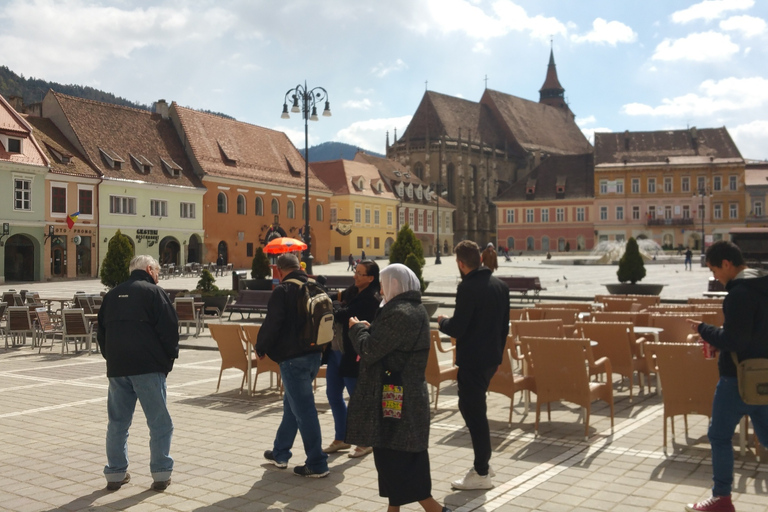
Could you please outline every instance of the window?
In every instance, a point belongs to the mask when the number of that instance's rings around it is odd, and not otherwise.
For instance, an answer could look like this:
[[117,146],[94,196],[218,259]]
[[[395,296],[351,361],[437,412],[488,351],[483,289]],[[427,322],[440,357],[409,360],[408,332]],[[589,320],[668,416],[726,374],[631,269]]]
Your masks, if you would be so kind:
[[535,250],[534,249],[534,238],[532,237],[527,237],[526,242],[526,250],[531,251]]
[[78,202],[79,206],[79,211],[81,215],[93,215],[93,189],[79,189],[78,194],[79,198]]
[[240,215],[245,215],[246,213],[246,200],[244,196],[245,195],[239,194],[237,198],[237,214]]
[[263,201],[261,197],[256,197],[255,202],[255,215],[259,216],[263,216],[264,214],[264,205]]
[[30,179],[14,178],[14,209],[16,210],[31,211],[31,186],[32,180]]
[[681,177],[681,191],[684,192],[690,192],[690,177]]
[[361,236],[357,237],[357,247],[358,249],[362,249],[363,247],[363,237],[359,237]]
[[688,219],[691,218],[690,215],[690,206],[688,205],[683,205],[682,210],[682,216],[684,219]]
[[319,221],[323,221],[324,219],[324,214],[322,205],[317,204],[316,209],[316,220]]
[[125,214],[136,215],[136,199],[132,197],[114,196],[110,196],[110,213],[115,214]]
[[336,223],[338,220],[337,208],[331,207],[330,212],[330,222],[332,223]]
[[392,226],[393,220],[393,212],[391,211],[387,211],[387,224],[388,226]]
[[698,213],[698,218],[701,219],[703,218],[706,219],[706,206],[704,205],[700,205]]
[[275,198],[273,198],[271,202],[271,214],[275,215],[279,215],[280,206],[279,205],[279,201]]
[[251,242],[246,243],[247,257],[253,257],[254,253],[254,244]]
[[618,221],[624,220],[624,207],[622,206],[617,206],[616,209],[616,220],[620,220]]
[[734,191],[738,190],[737,189],[737,177],[736,175],[732,175],[730,176],[729,177],[729,190]]
[[670,205],[666,205],[664,209],[664,218],[667,219],[672,219],[672,206]]
[[697,192],[701,192],[705,191],[706,184],[706,180],[704,176],[698,176],[697,179]]
[[713,179],[713,187],[714,191],[721,191],[722,189],[722,177],[720,176],[714,176]]
[[7,152],[10,153],[21,153],[21,139],[11,138],[9,136],[8,141],[8,148]]
[[52,213],[62,213],[66,214],[66,199],[67,191],[66,187],[52,186],[51,191],[51,209]]
[[656,191],[656,179],[654,178],[648,178],[647,185],[647,189],[648,193],[655,193]]
[[648,219],[652,219],[650,220],[656,219],[656,207],[653,205],[649,205],[648,208]]
[[665,177],[664,180],[664,192],[667,193],[672,193],[673,191],[673,181],[672,177]]
[[621,194],[625,193],[624,192],[624,181],[623,179],[619,179],[617,180],[616,181],[616,193]]
[[580,222],[584,222],[585,220],[585,208],[583,207],[577,207],[576,212],[577,221]]
[[218,195],[217,200],[217,212],[220,213],[227,213],[227,199],[226,195],[222,192],[221,191]]
[[600,209],[600,220],[607,220],[608,218],[608,207],[606,206],[601,206]]
[[541,210],[541,222],[549,222],[549,212],[550,212],[548,208],[545,208]]
[[427,231],[430,232],[433,230],[433,218],[434,212],[425,212],[425,213],[427,217]]
[[638,206],[632,206],[632,219],[635,220],[639,220],[640,218],[640,207]]
[[600,194],[607,194],[608,190],[608,181],[604,179],[599,181],[599,188]]
[[527,223],[531,223],[534,222],[534,210],[532,209],[526,209],[526,221]]
[[400,209],[399,212],[399,226],[402,227],[405,223],[405,213],[404,209]]
[[361,217],[362,213],[360,208],[355,208],[355,223],[360,224],[361,222]]
[[715,204],[713,208],[713,215],[714,219],[722,219],[722,204]]
[[377,227],[380,223],[380,212],[379,210],[375,210],[374,213],[374,223]]
[[293,201],[292,200],[288,200],[286,204],[287,208],[287,212],[286,214],[288,219],[294,219],[295,217],[295,205]]
[[380,241],[379,237],[375,237],[374,240],[374,249],[379,249],[380,247]]
[[729,217],[730,219],[734,219],[738,218],[738,203],[729,203]]
[[447,213],[444,217],[444,230],[447,232],[451,231],[450,230],[450,217]]
[[167,201],[163,200],[150,200],[150,212],[151,216],[156,217],[168,217],[167,210]]
[[514,223],[515,221],[515,217],[514,213],[515,213],[514,209],[506,209],[506,222],[509,223]]
[[183,218],[193,219],[196,218],[195,209],[195,203],[181,202],[180,205],[180,217]]
[[754,201],[753,204],[752,211],[752,215],[758,217],[764,216],[763,215],[763,202],[761,201]]
[[414,212],[415,211],[411,210],[409,212],[409,223],[412,228],[413,228],[414,224]]
[[507,240],[507,246],[509,250],[513,250],[515,246],[515,244],[514,237],[508,237]]
[[631,193],[636,194],[640,192],[640,179],[638,178],[632,178],[631,183]]
[[365,212],[365,222],[366,224],[370,224],[371,222],[371,213],[370,209],[366,209]]
[[565,220],[565,216],[564,214],[565,212],[564,208],[557,208],[556,211],[556,222],[564,222]]

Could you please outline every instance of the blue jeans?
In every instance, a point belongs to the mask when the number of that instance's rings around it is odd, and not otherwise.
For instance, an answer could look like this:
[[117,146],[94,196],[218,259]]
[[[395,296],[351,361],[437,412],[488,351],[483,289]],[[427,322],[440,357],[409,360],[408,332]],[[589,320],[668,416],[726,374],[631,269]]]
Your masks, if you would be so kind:
[[762,446],[768,446],[768,406],[753,406],[745,404],[739,395],[737,377],[731,377],[721,376],[717,386],[713,402],[712,418],[708,432],[712,453],[713,478],[714,484],[712,490],[713,496],[726,496],[731,494],[734,466],[733,437],[737,426],[741,418],[745,415],[749,415],[752,421],[753,428]]
[[276,461],[286,462],[293,456],[291,451],[297,432],[300,432],[307,457],[305,463],[308,468],[316,473],[328,471],[327,456],[322,450],[322,438],[317,410],[314,401],[313,382],[318,372],[321,361],[321,352],[315,352],[290,359],[279,363],[284,391],[284,405],[282,421],[277,431],[273,446],[273,456]]
[[346,432],[347,406],[343,394],[345,387],[349,396],[353,394],[358,379],[349,377],[340,376],[339,369],[342,357],[342,353],[336,349],[329,352],[326,374],[326,394],[333,414],[335,429],[335,435],[334,440],[344,441]]
[[108,482],[120,481],[124,478],[128,465],[127,445],[128,431],[131,425],[137,399],[140,403],[145,415],[150,435],[150,469],[154,481],[164,481],[170,478],[173,468],[173,460],[169,454],[173,429],[173,424],[166,405],[166,376],[162,373],[151,373],[139,375],[109,378],[108,403],[108,424],[106,440],[106,447],[108,464],[103,471]]

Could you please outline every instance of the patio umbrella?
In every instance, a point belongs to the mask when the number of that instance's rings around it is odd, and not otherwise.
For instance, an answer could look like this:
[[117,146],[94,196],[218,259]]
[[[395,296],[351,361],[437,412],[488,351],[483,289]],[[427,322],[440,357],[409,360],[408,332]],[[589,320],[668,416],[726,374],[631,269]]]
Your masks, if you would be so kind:
[[264,252],[268,254],[281,254],[289,252],[303,251],[307,249],[307,245],[300,240],[288,237],[282,237],[271,240],[264,248]]

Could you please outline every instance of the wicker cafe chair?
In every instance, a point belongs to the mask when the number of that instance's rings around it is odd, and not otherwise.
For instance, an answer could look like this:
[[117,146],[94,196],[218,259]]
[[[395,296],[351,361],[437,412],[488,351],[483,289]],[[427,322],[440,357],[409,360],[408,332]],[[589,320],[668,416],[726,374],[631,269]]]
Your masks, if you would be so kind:
[[517,321],[511,322],[511,334],[518,339],[523,336],[536,337],[556,337],[560,338],[564,337],[563,322],[559,319],[552,319],[550,320],[539,320]]
[[663,444],[665,453],[667,446],[667,418],[671,419],[673,441],[675,435],[674,416],[683,414],[686,438],[688,434],[687,414],[700,414],[711,418],[712,410],[712,403],[719,376],[716,359],[704,359],[700,344],[666,343],[645,343],[645,354],[650,366],[656,366],[663,388],[662,396],[664,407],[664,423]]
[[521,374],[513,372],[513,360],[523,361],[524,357],[518,354],[518,347],[514,337],[510,335],[507,338],[501,365],[498,368],[490,382],[488,391],[502,394],[510,398],[510,405],[509,422],[511,425],[514,402],[514,395],[518,392],[525,392],[525,407],[524,414],[527,414],[530,400],[530,392],[536,392],[535,378],[528,371]]
[[241,394],[247,379],[249,386],[249,395],[251,391],[250,387],[251,377],[250,372],[257,364],[257,358],[255,354],[251,353],[250,348],[244,341],[240,324],[212,324],[209,326],[212,338],[216,341],[222,360],[216,391],[217,393],[220,387],[221,377],[225,369],[234,368],[243,372],[243,376],[240,388]]
[[425,379],[428,384],[432,386],[433,390],[434,404],[435,410],[437,410],[440,388],[442,382],[449,381],[456,381],[458,368],[454,363],[452,359],[449,363],[440,363],[437,352],[450,353],[455,351],[455,345],[448,349],[443,349],[439,331],[431,329],[430,334],[431,341],[429,354],[425,374]]
[[[607,402],[610,407],[611,428],[614,426],[614,408],[611,363],[607,358],[593,359],[589,339],[522,337],[520,342],[531,359],[534,368],[537,399],[535,429],[537,435],[539,423],[541,405],[546,403],[548,407],[548,418],[551,422],[549,411],[549,403],[553,401],[565,400],[581,406],[586,410],[585,419],[585,439],[588,439],[591,402],[599,399]],[[605,383],[589,382],[589,374],[597,371],[606,373],[607,377]]]
[[629,322],[636,326],[650,326],[650,313],[644,312],[629,312],[631,311],[619,312],[616,311],[612,312],[593,312],[590,319],[596,322]]
[[[256,359],[256,363],[257,372],[252,384],[252,392],[255,392],[257,379],[263,373],[269,373],[270,379],[270,388],[273,388],[273,374],[276,375],[277,387],[282,398],[283,389],[279,364],[274,361],[266,355],[261,359]],[[255,348],[260,328],[260,325],[244,324],[242,327],[244,336],[247,346]]]
[[681,315],[665,314],[652,314],[650,318],[651,327],[656,327],[664,329],[659,334],[659,341],[663,343],[686,343],[688,335],[693,332],[686,318],[701,320],[701,314],[691,313],[686,313]]

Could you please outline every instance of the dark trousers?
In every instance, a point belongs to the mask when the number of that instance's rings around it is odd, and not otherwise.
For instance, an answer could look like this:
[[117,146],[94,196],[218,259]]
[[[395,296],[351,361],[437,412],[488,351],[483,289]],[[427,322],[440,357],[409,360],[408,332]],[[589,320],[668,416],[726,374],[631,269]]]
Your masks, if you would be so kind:
[[474,452],[474,469],[480,475],[484,476],[488,474],[491,455],[490,429],[487,418],[486,396],[490,381],[497,370],[497,366],[489,368],[474,369],[459,367],[457,376],[459,404],[459,409],[470,433]]

